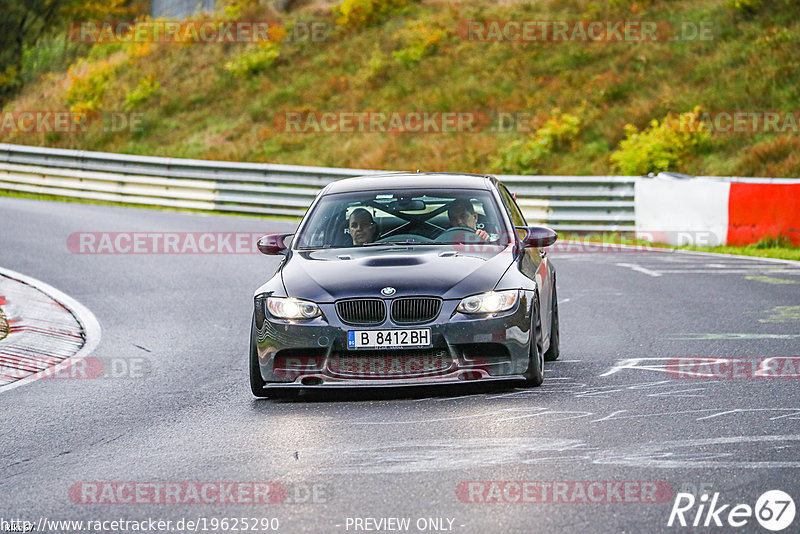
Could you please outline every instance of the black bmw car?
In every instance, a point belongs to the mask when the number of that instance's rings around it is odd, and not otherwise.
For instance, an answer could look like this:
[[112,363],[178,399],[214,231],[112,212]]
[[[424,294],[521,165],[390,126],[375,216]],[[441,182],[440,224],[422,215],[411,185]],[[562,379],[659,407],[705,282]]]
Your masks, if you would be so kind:
[[253,394],[262,398],[289,388],[310,388],[396,386],[485,381],[522,381],[533,387],[543,382],[544,360],[555,360],[559,354],[559,329],[555,271],[544,249],[556,241],[556,233],[545,227],[528,226],[511,193],[493,176],[433,173],[392,173],[339,180],[321,190],[294,234],[267,234],[257,242],[262,253],[284,256],[274,276],[255,292],[250,342],[250,380]]

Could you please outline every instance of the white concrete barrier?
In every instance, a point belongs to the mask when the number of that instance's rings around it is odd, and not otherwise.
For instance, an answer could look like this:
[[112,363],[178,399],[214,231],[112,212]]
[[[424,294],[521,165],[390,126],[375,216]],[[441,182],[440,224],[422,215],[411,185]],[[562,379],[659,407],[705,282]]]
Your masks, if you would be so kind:
[[636,237],[651,242],[678,245],[716,246],[725,244],[742,245],[756,242],[765,237],[781,235],[788,237],[795,245],[800,245],[800,181],[779,179],[746,179],[703,177],[676,178],[668,176],[640,179],[635,186],[634,204]]

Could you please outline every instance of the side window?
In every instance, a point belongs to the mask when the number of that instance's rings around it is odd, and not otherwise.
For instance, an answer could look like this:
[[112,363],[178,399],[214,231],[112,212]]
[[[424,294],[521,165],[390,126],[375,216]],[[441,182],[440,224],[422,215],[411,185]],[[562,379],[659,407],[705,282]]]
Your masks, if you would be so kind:
[[515,226],[526,226],[527,224],[521,211],[514,200],[512,196],[504,185],[500,184],[499,188],[503,202],[510,215],[512,222]]

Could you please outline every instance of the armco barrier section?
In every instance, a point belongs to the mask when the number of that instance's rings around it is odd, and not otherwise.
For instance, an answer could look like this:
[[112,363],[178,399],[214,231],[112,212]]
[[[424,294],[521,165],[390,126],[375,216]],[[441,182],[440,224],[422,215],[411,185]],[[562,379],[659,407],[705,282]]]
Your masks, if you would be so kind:
[[704,246],[753,244],[765,237],[782,235],[788,237],[794,245],[800,245],[800,180],[791,179],[736,178],[698,177],[689,179],[657,177],[653,179],[642,179],[635,185],[635,204],[636,236],[641,239],[678,245],[694,244]]
[[[133,204],[300,218],[323,186],[337,179],[386,172],[369,170],[213,161],[128,155],[4,144],[0,144],[0,190]],[[549,225],[559,232],[634,232],[634,187],[638,177],[616,176],[523,176],[499,175],[500,179],[517,195],[517,200],[529,222]]]
[[216,6],[216,0],[151,0],[151,15],[154,19],[159,17],[170,18],[184,18],[199,11],[212,11]]

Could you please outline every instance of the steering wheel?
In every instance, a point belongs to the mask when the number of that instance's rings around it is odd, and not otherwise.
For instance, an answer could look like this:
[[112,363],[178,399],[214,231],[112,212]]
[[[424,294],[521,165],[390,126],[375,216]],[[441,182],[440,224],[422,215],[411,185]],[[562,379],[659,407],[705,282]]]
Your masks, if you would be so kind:
[[456,226],[458,227],[452,227],[447,229],[438,236],[436,237],[436,241],[440,241],[444,235],[445,237],[448,233],[459,232],[457,231],[468,232],[474,234],[477,232],[473,229],[469,227]]

